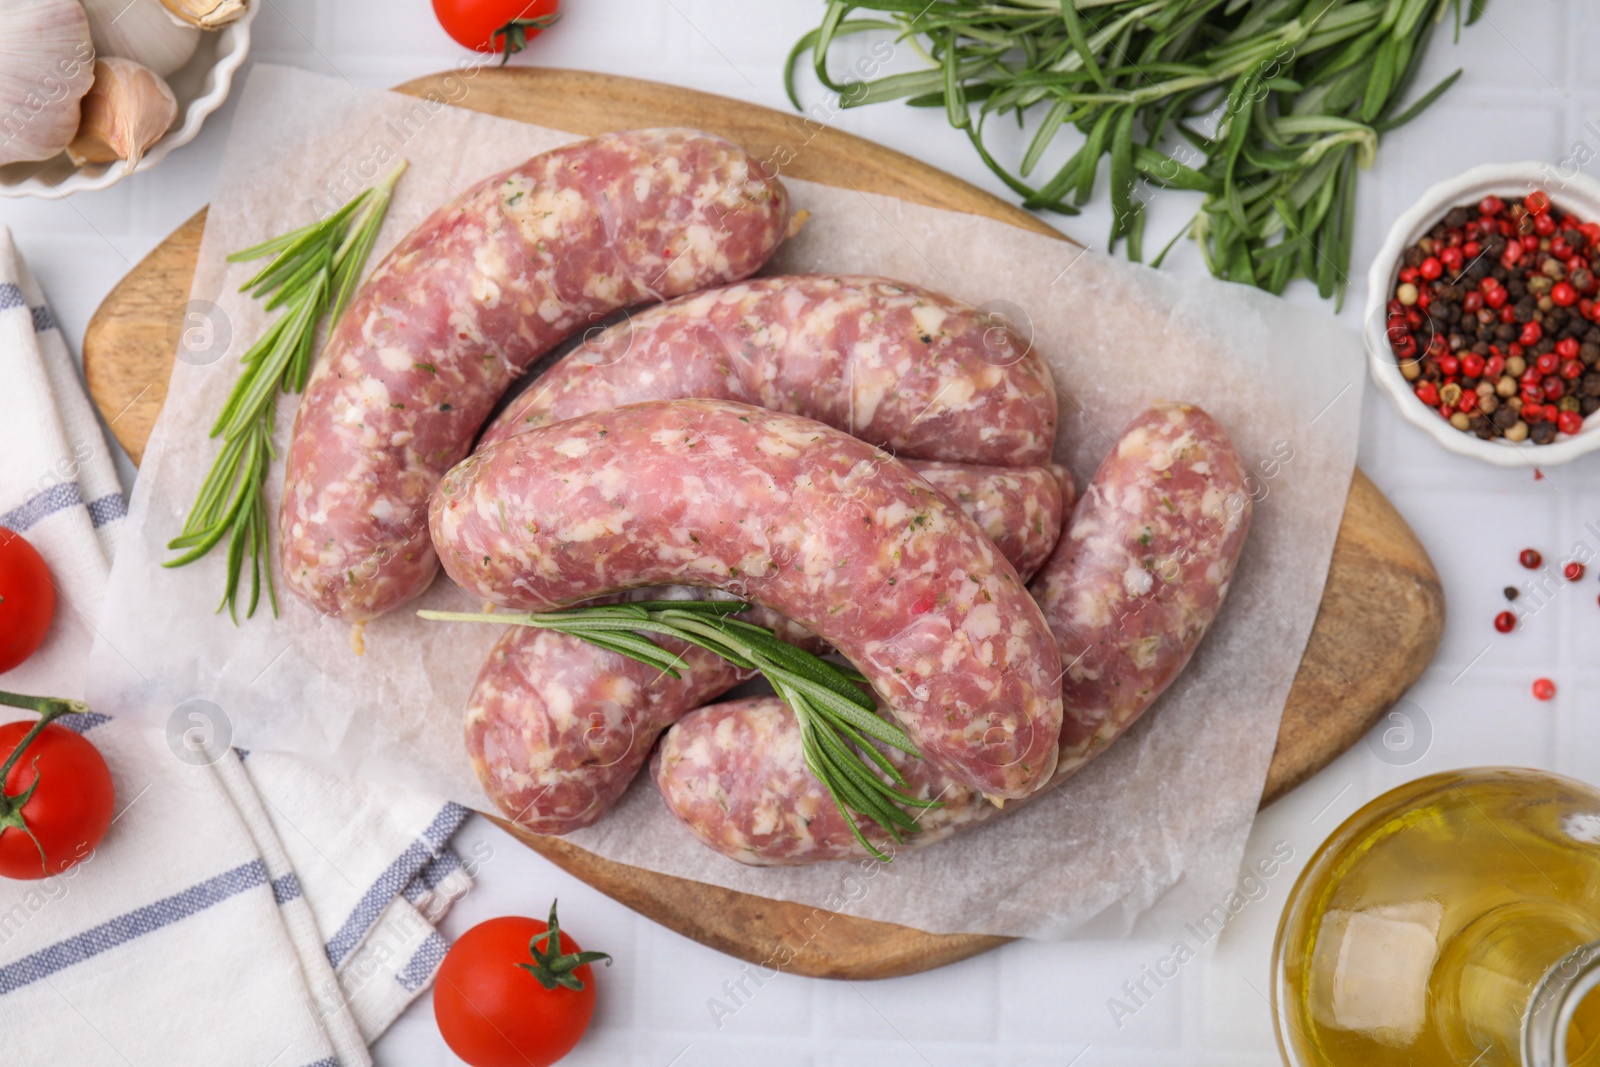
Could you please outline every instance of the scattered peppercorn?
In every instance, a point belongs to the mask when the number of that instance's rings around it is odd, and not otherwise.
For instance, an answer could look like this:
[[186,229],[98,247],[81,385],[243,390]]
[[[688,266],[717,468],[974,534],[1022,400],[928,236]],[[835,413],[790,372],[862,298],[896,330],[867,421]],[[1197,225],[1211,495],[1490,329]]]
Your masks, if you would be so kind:
[[1556,687],[1552,680],[1545,678],[1536,679],[1532,686],[1533,696],[1542,701],[1552,700],[1556,693]]
[[1403,374],[1417,398],[1458,429],[1484,439],[1547,444],[1582,431],[1585,417],[1600,409],[1600,222],[1584,222],[1553,205],[1548,194],[1537,190],[1517,202],[1489,196],[1474,204],[1456,206],[1402,255],[1393,295],[1387,305],[1386,335]]
[[1507,601],[1515,601],[1520,594],[1519,590],[1513,586],[1506,586],[1504,589],[1504,595]]
[[1494,625],[1496,630],[1501,633],[1509,633],[1516,627],[1516,616],[1512,611],[1504,610],[1497,614],[1494,621]]
[[1523,567],[1531,570],[1540,568],[1542,562],[1542,556],[1537,550],[1530,548],[1525,548],[1519,555],[1519,561]]
[[1563,572],[1566,579],[1570,581],[1576,581],[1581,580],[1585,572],[1585,568],[1584,564],[1578,561],[1570,561],[1565,566]]

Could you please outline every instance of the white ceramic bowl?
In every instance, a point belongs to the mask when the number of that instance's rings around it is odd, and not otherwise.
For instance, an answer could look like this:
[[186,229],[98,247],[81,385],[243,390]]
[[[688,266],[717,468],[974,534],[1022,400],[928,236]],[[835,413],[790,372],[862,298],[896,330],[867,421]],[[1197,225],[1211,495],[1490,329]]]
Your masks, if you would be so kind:
[[64,153],[47,161],[0,165],[0,196],[60,199],[77,192],[104,189],[131,173],[145,172],[159,164],[171,151],[195,139],[207,117],[222,105],[229,93],[234,75],[248,54],[251,34],[250,26],[259,10],[260,2],[250,4],[244,16],[219,30],[203,33],[194,57],[167,79],[177,99],[180,110],[171,130],[145,152],[137,166],[130,172],[122,161],[74,166]]
[[1453,206],[1474,203],[1492,193],[1509,202],[1525,197],[1534,187],[1547,190],[1554,205],[1576,214],[1582,219],[1600,221],[1600,183],[1582,173],[1567,178],[1559,168],[1542,162],[1482,165],[1432,187],[1394,223],[1368,274],[1369,288],[1363,332],[1372,376],[1406,420],[1426,431],[1448,450],[1502,466],[1560,464],[1600,447],[1600,411],[1587,418],[1580,434],[1559,436],[1555,442],[1540,446],[1528,441],[1513,443],[1501,439],[1485,440],[1458,430],[1417,399],[1400,370],[1386,336],[1386,307],[1396,281],[1402,252],[1427,233]]

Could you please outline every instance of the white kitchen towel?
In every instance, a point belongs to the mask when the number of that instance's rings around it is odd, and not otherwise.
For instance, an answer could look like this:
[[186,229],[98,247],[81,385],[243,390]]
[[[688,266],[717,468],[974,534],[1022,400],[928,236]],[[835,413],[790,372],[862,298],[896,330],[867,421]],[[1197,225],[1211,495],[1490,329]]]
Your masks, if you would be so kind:
[[[88,736],[108,759],[117,789],[117,817],[102,846],[71,871],[40,882],[0,882],[0,1047],[19,1063],[272,1063],[284,1067],[367,1064],[370,1044],[432,979],[447,946],[432,926],[472,883],[447,841],[467,813],[461,807],[398,790],[356,788],[284,757],[264,755],[245,762],[226,745],[227,722],[214,707],[197,703],[173,709],[165,736],[91,713],[62,722]],[[6,230],[0,227],[0,378],[11,387],[15,416],[0,421],[0,524],[24,533],[49,563],[58,591],[57,617],[45,645],[25,665],[0,676],[0,689],[80,698],[89,647],[124,505],[109,452],[58,328]]]

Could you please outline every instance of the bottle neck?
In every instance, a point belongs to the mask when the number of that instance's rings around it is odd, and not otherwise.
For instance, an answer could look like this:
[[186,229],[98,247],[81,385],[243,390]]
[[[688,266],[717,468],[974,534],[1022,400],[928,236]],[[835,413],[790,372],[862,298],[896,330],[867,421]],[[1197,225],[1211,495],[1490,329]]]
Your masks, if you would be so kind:
[[1600,940],[1579,947],[1560,960],[1548,970],[1535,988],[1523,1017],[1521,1048],[1523,1067],[1577,1067],[1600,1063],[1600,1048],[1592,1044],[1587,1048],[1568,1048],[1568,1039],[1573,1030],[1574,1018],[1586,997],[1600,985]]

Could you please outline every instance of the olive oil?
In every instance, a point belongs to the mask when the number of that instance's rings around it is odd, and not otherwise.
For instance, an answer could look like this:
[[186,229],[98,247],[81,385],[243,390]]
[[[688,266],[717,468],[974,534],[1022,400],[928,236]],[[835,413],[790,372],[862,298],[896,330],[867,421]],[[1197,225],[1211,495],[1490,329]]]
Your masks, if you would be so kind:
[[[1533,771],[1485,769],[1440,774],[1402,787],[1374,801],[1339,828],[1313,857],[1290,898],[1278,934],[1274,1012],[1286,1062],[1323,1067],[1517,1067],[1600,1064],[1600,993],[1585,998],[1567,979],[1591,973],[1600,978],[1600,793],[1582,783]],[[1525,1053],[1524,1021],[1539,1012],[1572,1012],[1564,1059],[1555,1059],[1556,1040]]]

